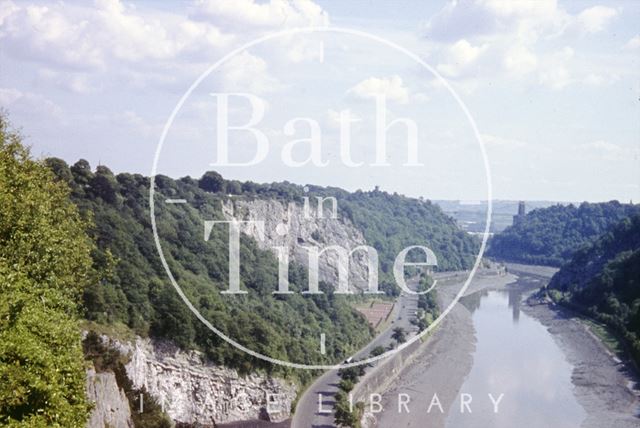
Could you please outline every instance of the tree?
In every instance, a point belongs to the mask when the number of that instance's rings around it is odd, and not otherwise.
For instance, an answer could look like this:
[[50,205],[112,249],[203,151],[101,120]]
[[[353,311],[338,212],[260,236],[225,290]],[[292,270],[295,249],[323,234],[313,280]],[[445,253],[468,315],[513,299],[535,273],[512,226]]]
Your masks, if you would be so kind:
[[347,393],[351,392],[355,386],[355,384],[352,380],[346,379],[342,379],[338,385],[339,389]]
[[90,166],[89,162],[83,159],[79,159],[70,169],[73,175],[76,182],[83,188],[88,187],[90,182],[93,177],[93,173]]
[[559,303],[568,305],[573,309],[581,312],[607,325],[625,345],[637,365],[640,363],[640,213],[620,222],[590,245],[582,248],[575,253],[571,261],[567,263],[554,275],[546,288],[547,295]]
[[385,351],[384,347],[378,345],[370,352],[370,356],[373,357],[379,356],[380,355],[384,353]]
[[112,172],[106,166],[98,166],[94,175],[90,181],[91,188],[95,195],[101,198],[106,202],[112,204],[117,202],[118,183]]
[[237,195],[241,194],[242,192],[242,185],[239,181],[236,180],[227,182],[226,187],[226,192],[230,194]]
[[359,365],[340,369],[337,374],[344,380],[349,380],[353,382],[353,383],[357,383],[360,377],[365,374],[365,369],[363,365]]
[[523,220],[514,224],[492,238],[486,255],[501,259],[523,263],[534,264],[541,264],[559,267],[571,260],[573,254],[581,248],[593,242],[619,222],[639,212],[640,206],[631,204],[622,204],[616,201],[601,203],[583,203],[578,206],[571,204],[564,206],[559,204],[545,208],[536,209],[526,214]]
[[204,190],[210,192],[216,193],[220,192],[224,192],[225,181],[222,176],[218,173],[214,171],[208,171],[203,175],[199,181],[199,187]]
[[[278,260],[270,250],[260,249],[257,242],[245,236],[240,240],[242,288],[250,292],[245,296],[225,296],[219,292],[228,288],[228,233],[224,227],[215,227],[208,242],[202,239],[202,218],[222,219],[220,195],[203,189],[197,180],[187,178],[175,179],[157,174],[155,181],[156,188],[166,197],[183,198],[194,203],[181,206],[163,205],[158,207],[156,220],[165,253],[170,259],[172,272],[185,293],[206,319],[214,320],[217,327],[246,346],[259,352],[288,361],[310,361],[317,356],[314,346],[315,338],[330,325],[335,325],[342,340],[328,342],[323,362],[329,363],[352,353],[370,340],[372,331],[363,327],[362,319],[345,298],[322,295],[308,298],[299,293],[308,285],[307,268],[295,263],[290,264],[290,287],[297,293],[284,297],[272,294],[278,283]],[[105,167],[100,167],[93,173],[83,161],[74,175],[73,189],[86,189],[71,193],[72,199],[86,216],[93,219],[94,225],[89,231],[99,247],[93,253],[93,263],[101,272],[101,281],[86,288],[83,297],[85,317],[96,322],[123,323],[141,336],[149,335],[171,341],[186,349],[200,348],[213,362],[248,372],[263,370],[307,381],[312,376],[305,371],[295,372],[263,362],[227,344],[196,319],[168,281],[151,236],[148,206],[149,178],[136,174],[117,174],[115,183],[108,179],[95,188],[81,183],[96,183],[99,175],[107,178],[111,175]],[[106,203],[104,196],[114,192],[116,204]],[[214,173],[206,176],[222,179]]]
[[403,343],[406,341],[406,337],[405,330],[401,327],[396,327],[393,329],[392,338],[399,344]]
[[3,210],[0,219],[0,370],[0,425],[12,427],[22,426],[39,427],[50,426],[83,427],[90,411],[84,393],[85,376],[79,329],[77,322],[79,301],[84,287],[95,279],[91,259],[92,243],[85,232],[87,225],[81,218],[76,208],[69,200],[69,187],[61,180],[56,180],[50,169],[42,162],[34,161],[22,143],[22,137],[10,129],[5,117],[0,116],[0,204]]
[[73,183],[74,178],[69,167],[65,161],[59,158],[47,158],[45,161],[46,165],[51,169],[56,177],[61,180],[68,184]]
[[345,393],[341,391],[338,391],[335,396],[335,408],[334,406],[335,414],[334,419],[337,426],[351,428],[358,428],[361,426],[360,419],[363,409],[362,403],[357,403],[352,410],[349,402]]

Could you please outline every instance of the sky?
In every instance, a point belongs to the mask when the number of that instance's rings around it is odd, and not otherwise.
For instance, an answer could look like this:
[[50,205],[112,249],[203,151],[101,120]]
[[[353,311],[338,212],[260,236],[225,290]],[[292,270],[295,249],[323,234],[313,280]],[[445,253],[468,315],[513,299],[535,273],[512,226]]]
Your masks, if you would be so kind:
[[[469,0],[465,1],[306,1],[202,0],[169,2],[98,0],[94,2],[0,1],[0,103],[38,157],[57,156],[72,164],[81,158],[116,171],[150,174],[164,127],[181,98],[197,79],[202,77],[175,115],[158,153],[157,172],[173,176],[197,176],[213,168],[228,178],[260,182],[283,181],[368,190],[377,185],[385,190],[434,199],[484,200],[490,196],[495,199],[574,201],[640,201],[640,1]],[[220,166],[221,94],[228,94],[229,126],[240,126],[256,118],[254,130],[228,130],[229,160],[242,166]],[[417,144],[417,165],[409,163],[410,132],[414,124]],[[258,156],[257,132],[266,139],[266,154]],[[377,100],[385,98],[385,119],[376,116]],[[386,165],[376,165],[380,147],[386,147]],[[385,129],[385,142],[378,146],[378,123]],[[246,44],[280,31],[278,35],[241,49]],[[339,118],[349,111],[348,134]]]

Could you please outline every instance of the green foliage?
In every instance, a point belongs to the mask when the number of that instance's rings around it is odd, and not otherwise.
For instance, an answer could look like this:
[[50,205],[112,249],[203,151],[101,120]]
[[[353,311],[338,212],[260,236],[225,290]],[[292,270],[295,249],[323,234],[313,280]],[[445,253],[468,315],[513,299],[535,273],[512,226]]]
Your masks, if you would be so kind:
[[359,365],[340,369],[338,372],[339,377],[343,380],[347,380],[353,383],[353,384],[357,384],[359,378],[365,374],[365,369],[364,365]]
[[[335,295],[323,284],[324,295],[306,296],[299,294],[307,285],[306,270],[292,262],[289,274],[291,295],[272,295],[278,284],[278,265],[273,253],[259,249],[256,242],[246,237],[241,237],[241,288],[250,292],[245,295],[225,295],[220,293],[228,287],[228,232],[224,226],[215,227],[208,242],[203,240],[204,220],[222,219],[221,200],[225,195],[201,189],[202,184],[188,177],[178,180],[158,175],[156,182],[159,202],[169,198],[184,198],[191,202],[185,205],[156,204],[157,224],[165,255],[175,277],[184,292],[204,317],[227,335],[250,349],[279,359],[311,364],[332,363],[349,355],[369,340],[372,332],[362,317],[349,306],[346,296]],[[103,280],[93,284],[83,292],[86,319],[101,323],[124,323],[139,334],[170,339],[182,347],[202,350],[212,362],[236,368],[243,372],[261,370],[289,375],[292,371],[254,358],[229,345],[212,332],[193,315],[170,284],[158,257],[150,224],[148,199],[149,179],[136,174],[120,174],[113,178],[107,167],[100,167],[94,174],[85,160],[69,168],[55,162],[55,170],[61,179],[72,174],[72,199],[94,223],[91,233],[99,248],[92,253],[95,267],[103,272]],[[318,353],[320,332],[333,331],[332,340],[326,342],[326,355]],[[273,196],[273,190],[255,185],[254,191]],[[308,372],[298,371],[293,374],[304,381],[312,375]],[[206,174],[214,180],[214,174]]]
[[[436,290],[434,289],[427,293],[421,294],[418,297],[418,308],[423,310],[424,312],[432,314],[435,318],[439,310],[436,297]],[[433,285],[433,281],[430,277],[422,276],[419,283],[417,291],[420,292],[427,290]]]
[[612,201],[605,203],[583,203],[576,207],[572,204],[566,206],[558,205],[534,210],[526,214],[524,220],[509,227],[491,239],[487,254],[500,259],[524,263],[559,266],[569,261],[575,251],[584,246],[589,244],[615,224],[639,211],[637,206]]
[[399,344],[404,343],[406,340],[406,334],[405,330],[401,327],[396,327],[393,329],[392,338]]
[[621,222],[589,246],[577,251],[571,261],[563,266],[550,282],[547,288],[551,297],[589,315],[606,324],[625,341],[635,362],[640,365],[640,213]]
[[75,206],[68,199],[69,190],[66,183],[56,181],[50,169],[42,163],[32,160],[19,135],[10,130],[4,117],[0,117],[0,205],[2,209],[0,217],[0,304],[0,425],[20,427],[84,427],[89,408],[84,395],[85,377],[77,317],[77,306],[86,285],[95,280],[91,257],[92,244],[85,232],[86,224],[80,217]]
[[335,422],[338,427],[360,428],[361,424],[360,422],[364,409],[364,403],[360,402],[356,403],[352,410],[345,392],[339,390],[335,396],[335,404],[334,408],[335,412]]
[[[327,284],[320,284],[325,295],[307,296],[299,294],[307,285],[307,270],[292,262],[289,275],[291,295],[272,295],[278,284],[277,261],[271,252],[259,249],[256,242],[246,237],[241,237],[241,288],[249,293],[245,295],[223,295],[228,283],[228,232],[224,226],[215,227],[208,242],[203,240],[204,220],[224,220],[220,207],[227,191],[238,195],[233,198],[267,198],[302,203],[303,187],[287,183],[258,184],[249,182],[226,181],[216,172],[207,172],[199,181],[188,177],[176,180],[160,175],[155,180],[157,195],[156,222],[166,259],[183,291],[204,317],[227,335],[250,349],[279,359],[313,364],[332,363],[343,359],[369,340],[373,333],[362,317],[350,307],[347,296],[335,295]],[[72,197],[83,213],[94,219],[95,227],[90,231],[99,246],[93,257],[95,267],[103,272],[104,280],[91,285],[84,292],[85,315],[89,320],[104,323],[122,322],[141,335],[151,335],[172,340],[183,347],[201,349],[213,362],[237,368],[244,372],[259,369],[289,374],[289,370],[257,360],[228,345],[193,316],[169,283],[158,257],[150,227],[148,198],[149,180],[138,174],[120,174],[114,177],[106,167],[99,167],[94,173],[83,159],[68,169],[60,160],[49,160],[52,167],[62,181],[71,178]],[[409,245],[428,245],[437,253],[441,268],[459,269],[471,266],[478,242],[456,228],[455,222],[430,203],[379,192],[349,194],[338,189],[314,188],[311,196],[337,196],[341,216],[347,216],[380,253],[382,283],[390,293],[397,293],[392,277],[392,266],[397,253]],[[324,356],[317,353],[320,332],[333,331]],[[161,202],[167,198],[183,198],[190,202],[185,205],[168,205]],[[310,374],[299,372],[295,375],[308,378]]]
[[[338,201],[340,213],[353,222],[356,227],[362,231],[368,244],[375,248],[379,253],[380,267],[379,278],[381,289],[390,295],[396,296],[400,293],[393,277],[393,266],[396,256],[406,247],[415,245],[428,246],[435,254],[438,261],[438,269],[442,271],[470,269],[479,250],[479,241],[474,237],[459,229],[454,220],[443,212],[438,206],[428,201],[423,201],[376,190],[368,192],[358,191],[351,193],[335,188],[323,188],[311,186],[309,195],[334,196]],[[414,260],[409,253],[408,261],[424,261],[424,255],[419,251]]]
[[347,392],[347,393],[352,391],[355,385],[355,384],[352,380],[348,379],[342,379],[339,384],[338,386],[340,390]]
[[222,176],[218,173],[213,171],[208,171],[203,175],[199,181],[199,187],[206,191],[215,193],[220,192],[224,192],[225,188],[225,181]]
[[379,345],[378,345],[370,352],[370,356],[373,357],[375,357],[381,355],[385,352],[385,348]]

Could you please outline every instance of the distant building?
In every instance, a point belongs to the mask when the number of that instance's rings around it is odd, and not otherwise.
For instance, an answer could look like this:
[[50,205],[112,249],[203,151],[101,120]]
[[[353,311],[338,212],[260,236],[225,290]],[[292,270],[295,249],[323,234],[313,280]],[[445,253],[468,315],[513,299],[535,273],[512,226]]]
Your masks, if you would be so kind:
[[525,220],[526,213],[525,202],[523,201],[519,201],[518,206],[518,213],[514,216],[513,217],[513,225],[521,223]]

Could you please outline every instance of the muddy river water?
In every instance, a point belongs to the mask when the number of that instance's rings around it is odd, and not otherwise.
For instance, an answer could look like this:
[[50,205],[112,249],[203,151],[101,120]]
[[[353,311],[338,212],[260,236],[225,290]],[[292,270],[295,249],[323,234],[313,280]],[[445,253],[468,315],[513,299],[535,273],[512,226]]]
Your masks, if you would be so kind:
[[[523,290],[484,290],[465,297],[461,301],[471,312],[476,338],[476,348],[473,354],[473,365],[464,382],[455,403],[450,407],[446,421],[446,427],[508,427],[521,426],[530,428],[543,427],[579,427],[586,414],[576,399],[571,379],[572,367],[550,333],[541,323],[520,310]],[[491,392],[493,399],[487,398]]]

